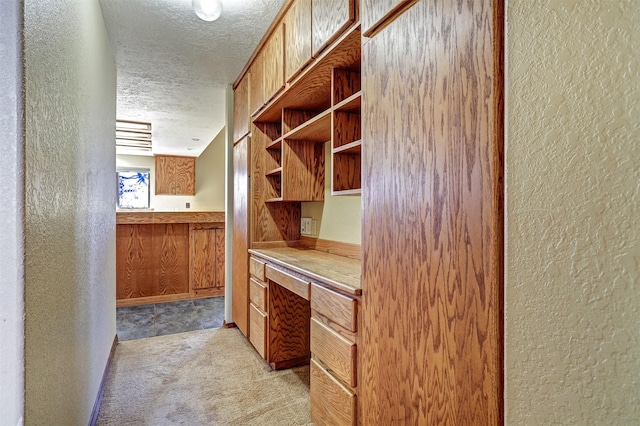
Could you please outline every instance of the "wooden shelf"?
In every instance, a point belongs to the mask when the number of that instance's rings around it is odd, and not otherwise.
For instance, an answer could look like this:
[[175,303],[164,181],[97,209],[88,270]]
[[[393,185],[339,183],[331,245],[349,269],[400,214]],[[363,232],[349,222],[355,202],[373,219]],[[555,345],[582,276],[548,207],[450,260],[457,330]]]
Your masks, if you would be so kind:
[[356,188],[358,189],[338,190],[339,191],[332,190],[331,194],[334,195],[357,195],[361,194],[361,188]]
[[326,142],[331,140],[331,110],[329,109],[316,116],[292,130],[282,137],[283,139],[302,140],[314,142]]
[[335,105],[333,108],[334,111],[349,112],[360,113],[361,107],[361,90],[352,95]]
[[324,110],[331,106],[331,81],[333,68],[355,68],[359,69],[361,60],[361,34],[360,27],[358,23],[348,30],[331,45],[294,79],[291,83],[260,111],[254,114],[253,118],[254,122],[274,122],[280,119],[282,108],[314,110]]
[[357,154],[361,153],[361,147],[362,143],[361,140],[359,140],[337,147],[332,150],[333,154]]
[[264,148],[268,150],[271,149],[280,149],[281,147],[282,137],[280,137],[267,145],[267,146]]
[[279,168],[272,169],[265,173],[265,176],[276,176],[281,175],[282,171],[282,167],[277,167]]
[[283,198],[282,197],[278,197],[276,198],[270,198],[265,200],[265,203],[271,203],[282,202],[283,200]]

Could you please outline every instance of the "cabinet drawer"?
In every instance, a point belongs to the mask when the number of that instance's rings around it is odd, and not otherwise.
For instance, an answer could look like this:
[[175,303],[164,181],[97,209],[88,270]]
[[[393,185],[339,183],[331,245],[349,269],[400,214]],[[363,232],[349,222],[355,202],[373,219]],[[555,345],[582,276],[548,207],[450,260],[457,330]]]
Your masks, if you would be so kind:
[[267,293],[267,286],[251,277],[249,288],[249,298],[252,303],[261,310],[265,312],[267,311],[266,307]]
[[356,425],[356,395],[350,390],[341,384],[326,371],[325,369],[312,359],[310,363],[310,398],[311,418],[315,425]]
[[267,265],[265,274],[268,279],[274,281],[279,285],[309,301],[309,282],[275,268],[270,265]]
[[250,307],[250,326],[249,331],[250,337],[250,341],[260,355],[264,358],[266,353],[266,339],[267,315],[261,311],[254,305],[251,302]]
[[357,300],[343,295],[316,284],[311,284],[311,306],[312,310],[316,311],[342,326],[351,331],[357,331]]
[[265,263],[260,261],[253,257],[251,257],[249,261],[249,266],[250,274],[258,279],[258,280],[263,281],[265,280]]
[[311,338],[311,350],[312,358],[324,365],[333,376],[352,387],[356,387],[356,378],[357,374],[356,365],[356,344],[348,340],[314,318],[311,318],[311,324],[310,328]]

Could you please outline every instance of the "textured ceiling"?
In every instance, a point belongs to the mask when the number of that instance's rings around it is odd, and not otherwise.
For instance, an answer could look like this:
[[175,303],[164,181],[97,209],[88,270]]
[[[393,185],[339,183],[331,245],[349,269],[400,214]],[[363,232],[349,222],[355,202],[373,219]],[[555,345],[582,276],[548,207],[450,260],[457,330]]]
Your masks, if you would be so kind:
[[115,54],[117,69],[117,118],[128,120],[150,121],[153,126],[153,154],[199,155],[225,125],[225,88],[235,80],[285,0],[223,0],[223,15],[215,22],[205,22],[196,17],[191,5],[192,0],[100,0],[108,34]]

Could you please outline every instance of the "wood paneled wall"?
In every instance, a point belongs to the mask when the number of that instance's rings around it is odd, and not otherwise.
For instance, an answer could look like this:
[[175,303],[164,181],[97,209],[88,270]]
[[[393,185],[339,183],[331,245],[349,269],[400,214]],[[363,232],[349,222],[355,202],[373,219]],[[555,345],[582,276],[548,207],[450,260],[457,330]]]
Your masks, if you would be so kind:
[[[359,385],[360,411],[362,424],[492,425],[502,423],[502,227],[503,213],[502,170],[503,147],[502,2],[492,0],[419,1],[362,44],[363,198],[363,311]],[[363,7],[363,22],[374,21]]]

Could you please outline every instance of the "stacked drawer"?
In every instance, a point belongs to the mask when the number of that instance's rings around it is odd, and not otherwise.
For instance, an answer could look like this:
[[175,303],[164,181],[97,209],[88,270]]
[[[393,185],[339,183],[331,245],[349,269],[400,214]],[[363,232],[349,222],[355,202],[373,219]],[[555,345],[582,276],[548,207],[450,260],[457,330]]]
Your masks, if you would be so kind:
[[249,306],[249,340],[263,358],[266,358],[267,350],[267,329],[268,325],[267,314],[268,287],[265,281],[265,263],[253,257],[249,259],[250,271],[249,296],[250,305]]
[[356,395],[357,379],[357,300],[353,298],[312,282],[310,296],[312,313],[310,326],[311,332],[311,359],[310,374],[311,416],[314,423],[318,425],[357,425],[357,399]]

